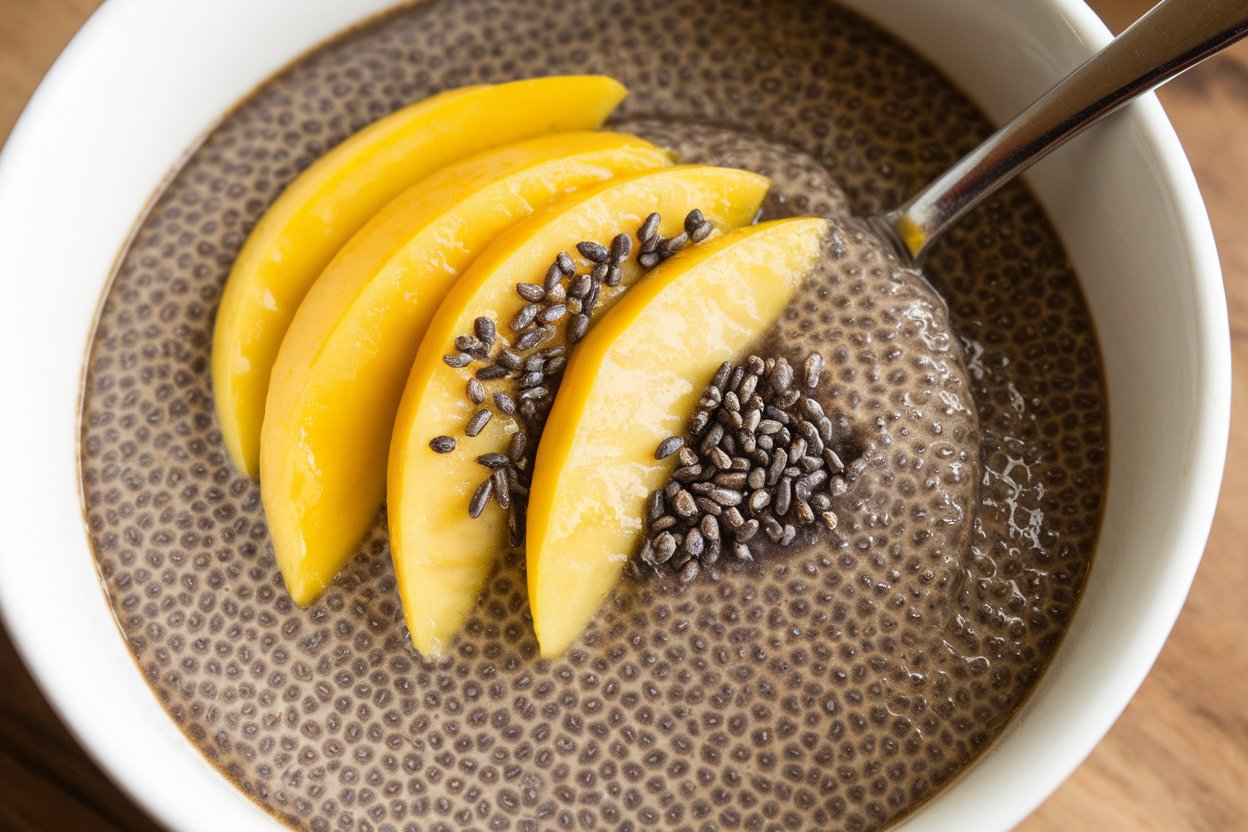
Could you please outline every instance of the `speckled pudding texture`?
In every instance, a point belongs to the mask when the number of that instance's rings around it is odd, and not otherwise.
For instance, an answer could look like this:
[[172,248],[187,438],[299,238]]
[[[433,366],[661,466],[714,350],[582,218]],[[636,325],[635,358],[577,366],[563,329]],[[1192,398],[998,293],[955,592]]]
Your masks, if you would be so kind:
[[[989,131],[979,113],[930,66],[877,29],[828,3],[644,0],[634,2],[455,0],[413,6],[311,55],[230,114],[175,175],[141,224],[107,293],[88,360],[80,459],[91,540],[108,596],[137,662],[162,704],[209,760],[275,816],[295,827],[314,830],[775,829],[881,829],[931,797],[1000,733],[1049,661],[1072,614],[1095,545],[1106,463],[1104,397],[1097,346],[1077,284],[1044,213],[1022,186],[1008,188],[939,243],[926,268],[939,296],[869,243],[845,211],[861,215],[896,205]],[[285,184],[328,147],[380,115],[445,88],[541,74],[610,73],[632,90],[616,121],[699,159],[754,166],[777,180],[766,211],[840,216],[824,264],[760,348],[799,364],[815,348],[827,363],[818,392],[853,458],[848,491],[836,500],[839,529],[745,569],[727,565],[685,587],[654,576],[624,583],[566,657],[539,661],[525,598],[522,554],[508,552],[465,631],[439,662],[424,661],[408,646],[381,519],[334,586],[307,611],[289,601],[269,548],[257,485],[231,470],[214,420],[208,369],[213,315],[226,275],[247,231]]]

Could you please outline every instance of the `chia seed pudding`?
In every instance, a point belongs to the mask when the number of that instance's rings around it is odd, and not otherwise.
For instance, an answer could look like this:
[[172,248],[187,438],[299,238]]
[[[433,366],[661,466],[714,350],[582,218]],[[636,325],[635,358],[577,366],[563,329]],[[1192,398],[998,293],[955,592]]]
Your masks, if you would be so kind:
[[[1084,300],[1056,235],[1031,193],[1014,183],[958,225],[930,253],[922,277],[901,267],[852,219],[895,206],[989,134],[991,125],[937,70],[881,30],[829,2],[437,0],[404,8],[313,52],[227,115],[177,171],[141,222],[107,292],[90,350],[83,406],[81,471],[91,544],[120,628],[157,698],[206,758],[274,816],[299,829],[881,829],[912,811],[962,771],[1006,727],[1050,660],[1074,611],[1095,548],[1107,462],[1104,389],[1098,347]],[[232,470],[214,420],[208,369],[214,307],[247,231],[286,184],[329,147],[381,115],[446,88],[536,75],[593,72],[618,77],[631,93],[610,125],[676,150],[683,159],[748,167],[774,179],[764,215],[819,214],[834,220],[825,260],[754,353],[786,360],[802,383],[812,353],[821,365],[810,388],[834,427],[844,489],[828,502],[834,522],[804,524],[781,551],[763,534],[750,560],[725,558],[690,581],[644,569],[621,586],[573,648],[558,660],[539,660],[528,614],[521,551],[507,551],[463,633],[439,661],[424,660],[409,646],[381,518],[330,589],[306,611],[289,600],[268,544],[257,484]]]

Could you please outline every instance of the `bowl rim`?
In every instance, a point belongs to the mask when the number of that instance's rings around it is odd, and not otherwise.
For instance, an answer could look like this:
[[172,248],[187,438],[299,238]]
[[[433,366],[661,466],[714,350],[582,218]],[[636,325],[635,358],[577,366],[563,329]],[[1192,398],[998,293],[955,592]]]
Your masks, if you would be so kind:
[[[16,473],[0,484],[0,505],[6,505],[6,520],[0,526],[0,616],[30,673],[76,739],[110,777],[156,820],[177,829],[272,829],[277,822],[203,759],[177,729],[137,671],[123,683],[127,713],[162,713],[167,718],[150,733],[161,754],[181,743],[191,755],[159,776],[150,776],[150,750],[141,743],[118,742],[117,725],[106,726],[98,703],[75,682],[73,663],[88,651],[121,652],[137,670],[116,629],[73,636],[56,630],[56,620],[36,603],[43,595],[26,587],[33,573],[28,554],[47,542],[36,525],[22,519],[43,517],[37,497],[66,494],[66,473],[77,496],[77,442],[69,459],[56,459],[54,478],[45,477],[36,454],[20,447],[22,430],[32,427],[29,418],[0,413],[0,452],[17,460]],[[1151,94],[1125,111],[1143,136],[1156,163],[1156,173],[1173,202],[1176,223],[1187,246],[1198,321],[1205,324],[1197,334],[1201,391],[1192,468],[1178,536],[1185,545],[1172,556],[1178,580],[1171,592],[1156,601],[1155,616],[1135,635],[1131,679],[1118,685],[1118,697],[1086,734],[1064,745],[1060,763],[1038,776],[1033,800],[1001,820],[1016,823],[1040,804],[1087,756],[1120,715],[1155,661],[1184,603],[1213,521],[1230,427],[1230,340],[1221,270],[1206,210],[1185,154],[1159,102]],[[100,60],[120,55],[116,31],[143,31],[170,18],[159,13],[160,0],[108,0],[86,23],[57,60],[25,108],[0,156],[0,258],[10,260],[9,245],[19,251],[21,222],[32,182],[21,172],[46,166],[51,149],[40,138],[64,126],[61,108],[91,75],[114,75],[119,69]],[[396,4],[395,0],[363,0],[347,9],[333,0],[310,0],[300,6],[306,24],[294,24],[277,45],[251,45],[264,54],[240,63],[240,75],[211,120],[190,125],[179,148],[192,147],[219,115],[292,60],[358,20]],[[1082,0],[1048,0],[1091,52],[1109,40],[1108,29]],[[29,389],[30,375],[15,367],[20,345],[10,331],[30,331],[9,324],[19,303],[11,303],[0,312],[1,389]],[[95,623],[111,615],[95,572],[81,516],[78,525],[60,531],[57,544],[77,537],[77,549],[89,557],[95,596],[78,591],[73,600],[96,606]],[[171,782],[173,773],[194,779],[201,805],[210,795],[217,799],[205,817],[190,818],[184,792]],[[151,194],[184,151],[179,150],[144,187]],[[69,347],[81,368],[91,326]],[[204,3],[197,13],[220,17],[229,13],[225,3]],[[83,278],[98,292],[108,275]],[[75,391],[71,405],[76,436],[78,403]],[[48,406],[65,407],[62,394],[47,401]]]

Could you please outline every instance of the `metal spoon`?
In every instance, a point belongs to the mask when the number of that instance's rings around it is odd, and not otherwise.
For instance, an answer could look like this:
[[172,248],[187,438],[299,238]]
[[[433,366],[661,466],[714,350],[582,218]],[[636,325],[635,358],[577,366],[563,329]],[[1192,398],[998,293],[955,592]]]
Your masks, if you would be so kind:
[[918,263],[932,242],[957,220],[1015,176],[1084,129],[1136,98],[1248,35],[1248,0],[1164,0],[951,168],[894,211],[869,219],[875,231],[911,263]]

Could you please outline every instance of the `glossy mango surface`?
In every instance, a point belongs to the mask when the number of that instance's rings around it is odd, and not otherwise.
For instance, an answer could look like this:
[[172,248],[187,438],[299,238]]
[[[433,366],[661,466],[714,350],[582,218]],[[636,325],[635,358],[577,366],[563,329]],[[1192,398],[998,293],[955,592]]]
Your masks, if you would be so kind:
[[[387,496],[391,547],[406,617],[416,648],[426,655],[438,655],[464,622],[508,540],[506,512],[493,502],[475,519],[468,514],[469,498],[488,472],[474,460],[481,454],[507,452],[511,435],[521,427],[517,420],[498,411],[477,437],[464,436],[464,426],[477,407],[465,397],[465,385],[477,365],[453,369],[442,360],[458,335],[471,332],[478,315],[494,320],[503,342],[512,334],[507,324],[525,302],[515,293],[518,282],[540,282],[559,252],[575,253],[579,241],[609,242],[618,232],[635,230],[650,212],[662,214],[661,235],[676,235],[686,214],[697,207],[718,229],[731,230],[752,221],[769,186],[766,178],[747,171],[703,166],[679,166],[635,175],[576,192],[501,234],[451,289],[427,330],[405,388],[391,445]],[[595,315],[603,315],[637,277],[637,266],[632,261],[620,287],[605,287]],[[431,438],[448,435],[459,442],[455,452],[440,455],[429,448]],[[486,387],[493,393],[504,382],[490,382]],[[561,335],[543,347],[564,342]]]
[[278,563],[295,602],[305,604],[316,598],[350,556],[375,519],[384,498],[388,448],[399,401],[418,346],[431,317],[459,275],[499,233],[561,196],[586,185],[669,164],[668,153],[627,134],[598,131],[551,134],[500,147],[448,166],[417,183],[387,205],[346,243],[309,291],[295,315],[279,350],[270,381],[261,438],[261,495]]
[[528,509],[527,572],[530,604],[542,656],[557,657],[576,639],[619,580],[643,533],[646,498],[669,478],[675,459],[655,460],[655,449],[665,437],[682,434],[704,388],[721,363],[739,357],[769,327],[819,260],[827,223],[821,219],[802,218],[775,221],[745,228],[685,251],[660,266],[599,320],[572,355],[538,448]]
[[390,200],[421,179],[448,164],[492,147],[547,133],[598,128],[627,92],[618,82],[603,76],[563,76],[452,90],[408,106],[358,131],[317,160],[286,188],[251,231],[229,274],[217,313],[212,354],[212,377],[217,414],[226,448],[237,468],[252,477],[258,472],[263,413],[271,371],[283,338],[304,296],[340,247]]

